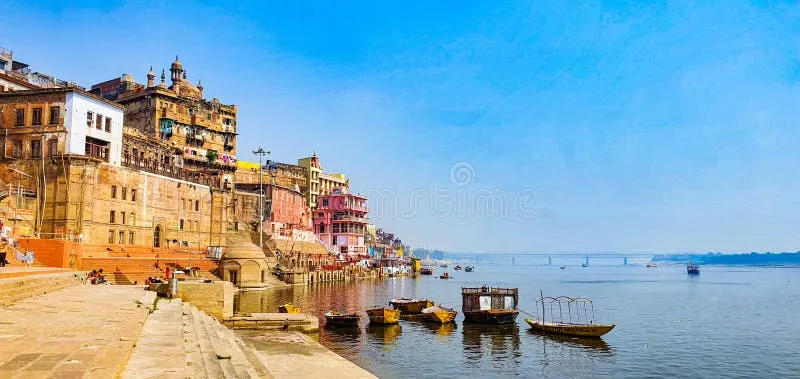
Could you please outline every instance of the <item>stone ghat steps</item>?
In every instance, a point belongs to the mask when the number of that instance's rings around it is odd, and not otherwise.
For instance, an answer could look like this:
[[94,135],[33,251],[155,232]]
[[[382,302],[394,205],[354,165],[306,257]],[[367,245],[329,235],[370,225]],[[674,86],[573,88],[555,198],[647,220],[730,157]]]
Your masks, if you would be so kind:
[[90,257],[126,256],[126,254],[135,255],[148,255],[181,254],[185,255],[189,252],[196,252],[192,255],[205,255],[195,253],[199,250],[190,248],[178,249],[156,248],[148,246],[118,245],[119,244],[103,244],[99,245],[83,245],[83,256]]
[[[199,267],[202,273],[207,273],[217,269],[217,265],[215,261],[203,259],[163,259],[141,258],[84,258],[82,262],[83,271],[88,271],[103,268],[107,279],[111,282],[117,284],[131,284],[135,281],[142,284],[148,277],[155,276],[163,276],[167,266],[192,267]],[[155,267],[157,262],[159,268]]]
[[160,299],[156,309],[144,325],[141,335],[120,377],[125,378],[162,378],[166,377],[185,378],[254,378],[271,377],[270,373],[254,352],[250,350],[238,336],[201,311],[178,299]]
[[62,289],[83,284],[83,281],[72,272],[68,273],[39,275],[19,278],[4,279],[0,280],[0,306],[6,306],[22,300],[28,299]]

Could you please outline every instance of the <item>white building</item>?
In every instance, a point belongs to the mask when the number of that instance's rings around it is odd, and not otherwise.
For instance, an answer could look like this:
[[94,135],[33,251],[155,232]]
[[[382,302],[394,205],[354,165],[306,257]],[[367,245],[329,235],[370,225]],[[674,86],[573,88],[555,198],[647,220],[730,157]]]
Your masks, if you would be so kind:
[[64,125],[67,131],[66,154],[89,155],[95,156],[106,161],[112,165],[119,166],[121,161],[124,107],[85,92],[73,89],[67,92],[65,103]]

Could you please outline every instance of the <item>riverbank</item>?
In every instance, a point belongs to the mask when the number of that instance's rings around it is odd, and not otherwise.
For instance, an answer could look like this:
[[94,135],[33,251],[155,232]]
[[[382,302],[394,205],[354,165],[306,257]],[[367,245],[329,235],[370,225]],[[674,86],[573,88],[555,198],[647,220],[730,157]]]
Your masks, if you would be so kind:
[[[254,378],[276,378],[305,376],[374,378],[374,376],[302,334],[291,332],[246,331],[262,336],[254,340],[244,339],[209,316],[179,299],[157,298],[154,292],[146,291],[140,286],[102,286],[83,285],[80,279],[72,277],[73,283],[70,288],[48,291],[0,308],[0,377],[17,378],[43,377],[106,378],[118,377],[201,378],[245,377]],[[53,280],[51,274],[10,279],[30,283],[39,280]],[[13,293],[0,293],[0,299]]]

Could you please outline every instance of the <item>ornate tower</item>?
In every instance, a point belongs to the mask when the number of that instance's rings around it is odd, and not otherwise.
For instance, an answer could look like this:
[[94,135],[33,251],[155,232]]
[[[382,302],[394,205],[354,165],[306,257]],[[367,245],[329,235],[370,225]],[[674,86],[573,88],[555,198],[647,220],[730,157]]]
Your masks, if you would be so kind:
[[170,69],[171,75],[171,80],[173,84],[180,82],[183,79],[184,75],[182,64],[178,61],[178,57],[176,54],[176,58],[175,60],[172,64]]
[[147,74],[147,88],[151,88],[155,86],[154,82],[155,78],[155,74],[152,69],[152,66],[151,66],[149,71]]

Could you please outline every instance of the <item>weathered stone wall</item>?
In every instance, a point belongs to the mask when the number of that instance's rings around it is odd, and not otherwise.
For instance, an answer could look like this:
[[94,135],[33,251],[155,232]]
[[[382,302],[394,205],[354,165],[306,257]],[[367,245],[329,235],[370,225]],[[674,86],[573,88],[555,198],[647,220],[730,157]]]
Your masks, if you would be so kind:
[[223,320],[233,316],[233,305],[234,289],[231,283],[223,281],[216,281],[212,283],[190,282],[184,282],[180,281],[178,284],[178,292],[175,296],[189,303],[210,315],[218,320]]

